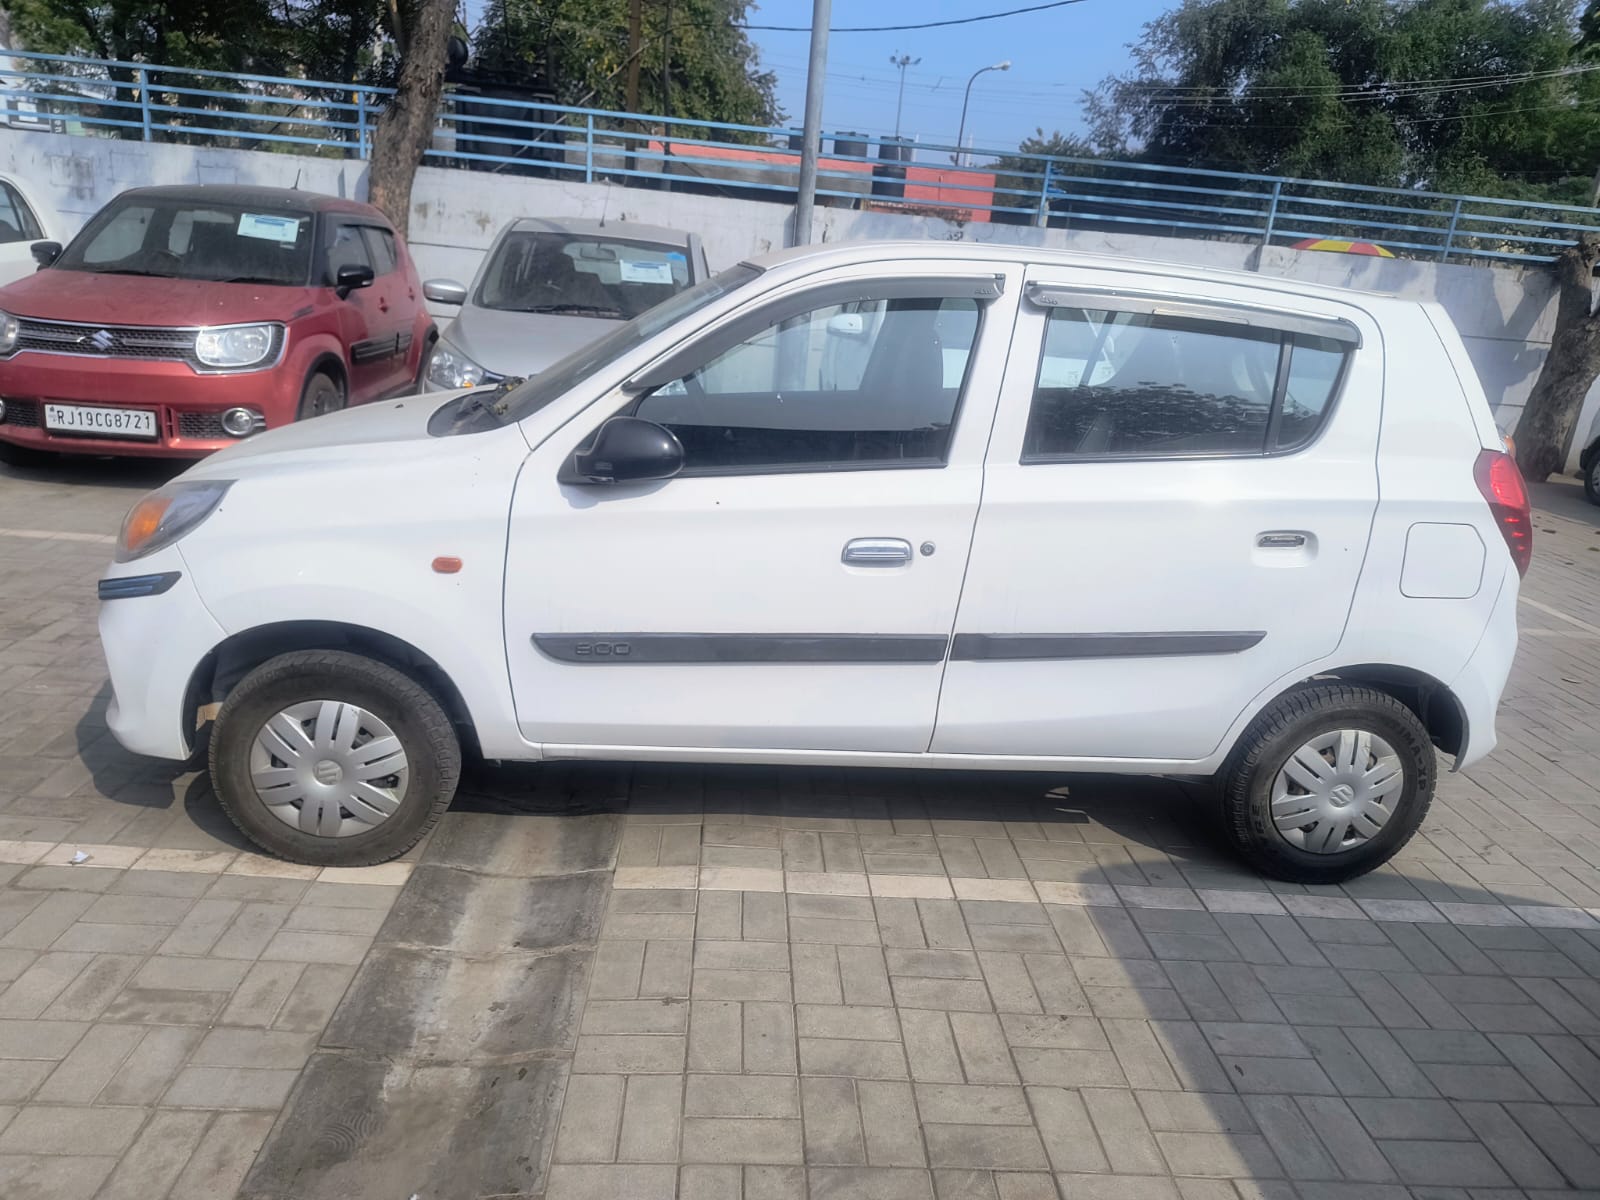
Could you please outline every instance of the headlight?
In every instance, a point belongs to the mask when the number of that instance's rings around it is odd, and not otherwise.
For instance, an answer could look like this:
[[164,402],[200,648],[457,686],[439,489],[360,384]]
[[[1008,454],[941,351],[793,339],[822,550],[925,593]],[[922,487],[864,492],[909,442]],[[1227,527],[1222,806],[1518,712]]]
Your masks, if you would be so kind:
[[232,484],[231,480],[206,480],[188,482],[176,481],[142,498],[129,512],[122,526],[115,556],[116,562],[127,562],[144,556],[170,545],[202,523],[217,507]]
[[441,340],[434,349],[430,361],[427,376],[430,383],[436,387],[448,390],[473,387],[499,382],[500,377],[486,370],[452,345]]
[[202,329],[196,336],[195,353],[198,360],[206,366],[225,368],[239,368],[251,366],[261,362],[271,354],[276,340],[276,329],[271,323]]
[[20,333],[20,324],[17,318],[5,312],[0,312],[0,354],[9,354],[16,346]]

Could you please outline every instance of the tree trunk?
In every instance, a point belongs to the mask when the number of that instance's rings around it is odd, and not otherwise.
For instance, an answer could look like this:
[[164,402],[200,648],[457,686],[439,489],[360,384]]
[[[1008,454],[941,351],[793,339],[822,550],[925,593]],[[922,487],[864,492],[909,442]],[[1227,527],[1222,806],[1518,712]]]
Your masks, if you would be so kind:
[[1550,351],[1515,430],[1517,464],[1528,481],[1540,482],[1561,469],[1570,436],[1588,391],[1600,373],[1600,316],[1593,311],[1593,272],[1600,259],[1600,236],[1585,233],[1576,245],[1562,250],[1554,265],[1558,289],[1558,311]]
[[402,59],[394,95],[389,98],[375,126],[368,187],[369,201],[385,213],[403,237],[407,231],[411,192],[416,170],[430,143],[442,93],[447,56],[447,45],[455,11],[455,0],[415,0],[405,40],[406,51]]

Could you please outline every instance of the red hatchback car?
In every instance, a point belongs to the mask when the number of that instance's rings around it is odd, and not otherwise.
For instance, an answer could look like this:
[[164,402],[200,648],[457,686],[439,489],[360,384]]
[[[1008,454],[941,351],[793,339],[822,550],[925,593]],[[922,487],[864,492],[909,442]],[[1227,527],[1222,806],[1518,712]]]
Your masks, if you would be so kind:
[[42,269],[0,290],[0,460],[16,462],[43,452],[197,458],[268,427],[413,390],[436,333],[423,303],[421,283],[403,241],[377,209],[365,204],[292,190],[214,185],[146,188],[124,192],[97,214],[65,249],[52,242],[34,246]]

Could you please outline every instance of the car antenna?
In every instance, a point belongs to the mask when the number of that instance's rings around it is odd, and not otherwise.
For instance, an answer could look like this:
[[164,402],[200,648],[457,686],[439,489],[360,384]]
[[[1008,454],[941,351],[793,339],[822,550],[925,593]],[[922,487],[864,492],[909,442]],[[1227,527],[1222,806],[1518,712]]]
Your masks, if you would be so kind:
[[292,190],[298,190],[298,187],[303,169],[304,168],[298,168],[296,174],[294,182],[292,186]]
[[602,209],[599,220],[599,227],[603,229],[606,223],[606,218],[609,206],[610,193],[611,187],[611,181],[608,177],[606,181],[606,188],[604,194]]

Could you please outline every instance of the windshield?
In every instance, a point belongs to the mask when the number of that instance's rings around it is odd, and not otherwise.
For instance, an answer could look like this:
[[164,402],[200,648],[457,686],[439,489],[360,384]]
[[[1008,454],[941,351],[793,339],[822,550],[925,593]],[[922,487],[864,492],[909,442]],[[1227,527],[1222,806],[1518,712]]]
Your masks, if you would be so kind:
[[310,276],[313,219],[309,212],[257,211],[244,206],[188,200],[133,196],[105,207],[54,263],[55,268],[98,273],[213,281],[305,286]]
[[[544,372],[511,390],[495,408],[496,415],[506,420],[522,420],[671,325],[750,282],[760,274],[760,268],[741,263],[678,294],[563,359]],[[470,392],[463,402],[474,400]]]
[[487,267],[475,301],[480,307],[510,311],[575,315],[624,320],[634,318],[690,286],[691,275],[686,246],[610,239],[603,235],[574,235],[554,232],[514,231],[502,240]]

